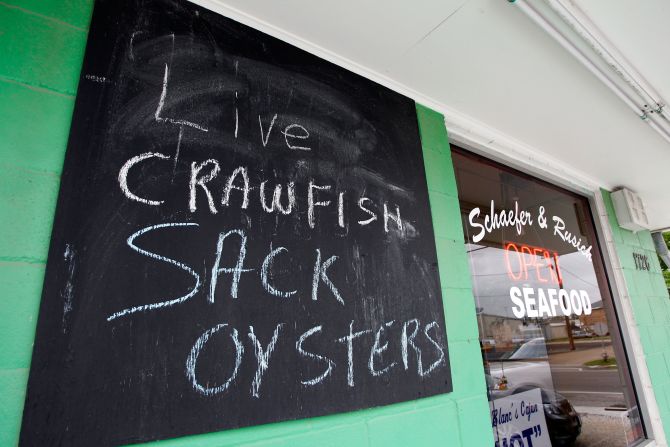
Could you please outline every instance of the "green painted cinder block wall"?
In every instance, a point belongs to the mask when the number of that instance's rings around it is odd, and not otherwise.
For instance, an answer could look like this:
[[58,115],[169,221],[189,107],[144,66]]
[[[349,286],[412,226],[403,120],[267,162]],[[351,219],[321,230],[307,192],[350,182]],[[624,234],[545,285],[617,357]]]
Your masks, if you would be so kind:
[[[650,232],[642,231],[635,233],[620,227],[616,217],[610,193],[603,190],[602,194],[604,199],[614,242],[621,270],[625,279],[627,293],[632,306],[636,325],[639,331],[645,358],[667,439],[670,439],[670,342],[670,300]],[[647,271],[636,269],[633,253],[646,255],[650,261],[651,269]]]
[[[0,173],[0,343],[0,446],[11,446],[17,443],[56,199],[93,2],[89,0],[4,0],[0,7]],[[394,446],[443,444],[452,447],[492,446],[488,407],[469,272],[463,241],[457,194],[449,146],[442,115],[417,105],[443,291],[454,391],[445,395],[350,413],[181,438],[157,442],[161,447],[250,445],[257,446]]]

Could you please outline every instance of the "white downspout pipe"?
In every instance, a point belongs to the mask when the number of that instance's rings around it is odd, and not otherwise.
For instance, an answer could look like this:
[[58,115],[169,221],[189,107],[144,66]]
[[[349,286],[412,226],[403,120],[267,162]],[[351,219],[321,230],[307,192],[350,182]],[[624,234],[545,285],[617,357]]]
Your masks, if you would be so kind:
[[644,111],[648,112],[649,118],[655,121],[666,130],[670,132],[670,112],[666,111],[665,102],[652,86],[646,81],[642,75],[635,70],[622,54],[610,45],[608,40],[594,23],[578,7],[568,4],[563,0],[545,0],[555,13],[569,26],[576,32],[579,36],[607,65],[617,75],[643,100]]
[[670,253],[661,232],[652,232],[652,237],[655,247],[656,251],[658,255],[670,269]]

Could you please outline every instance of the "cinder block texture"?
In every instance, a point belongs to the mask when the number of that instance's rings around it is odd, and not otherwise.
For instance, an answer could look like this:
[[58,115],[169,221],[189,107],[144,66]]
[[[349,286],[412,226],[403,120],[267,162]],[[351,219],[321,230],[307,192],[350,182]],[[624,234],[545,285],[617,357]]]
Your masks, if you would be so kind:
[[[670,346],[668,342],[670,334],[670,298],[662,274],[651,236],[650,231],[642,231],[634,233],[619,226],[609,192],[603,190],[602,193],[606,208],[620,267],[622,271],[643,347],[644,353],[652,384],[663,422],[666,438],[670,439],[670,402],[666,397],[666,392],[670,387]],[[650,263],[650,270],[638,270],[635,265],[633,253],[647,256]]]

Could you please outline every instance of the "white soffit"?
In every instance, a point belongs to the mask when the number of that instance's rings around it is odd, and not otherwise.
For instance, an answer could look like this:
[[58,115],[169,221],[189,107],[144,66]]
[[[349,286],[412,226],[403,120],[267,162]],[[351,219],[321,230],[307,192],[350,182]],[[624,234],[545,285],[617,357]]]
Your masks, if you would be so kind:
[[[670,228],[669,178],[670,146],[579,63],[512,4],[502,0],[426,0],[421,2],[341,0],[337,2],[316,2],[304,0],[195,0],[194,2],[286,41],[383,84],[443,112],[454,129],[466,127],[482,134],[484,140],[504,140],[521,149],[515,158],[540,166],[550,175],[553,168],[561,178],[574,178],[576,184],[609,188],[625,186],[639,194],[644,202],[652,229]],[[670,60],[664,47],[669,40],[667,0],[646,0],[638,2],[612,2],[608,0],[579,1],[580,6],[629,60],[666,98],[670,89]]]
[[619,51],[657,90],[666,101],[670,101],[670,51],[667,46],[670,41],[670,2],[666,0],[640,0],[632,2],[627,1],[619,2],[608,0],[571,0],[576,6],[589,16],[591,20],[609,41],[613,43]]

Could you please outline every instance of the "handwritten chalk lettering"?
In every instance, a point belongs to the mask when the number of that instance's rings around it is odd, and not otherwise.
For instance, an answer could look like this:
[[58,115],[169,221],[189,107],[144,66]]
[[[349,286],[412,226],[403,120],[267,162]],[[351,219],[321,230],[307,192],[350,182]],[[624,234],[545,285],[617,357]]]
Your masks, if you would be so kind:
[[197,339],[186,361],[186,374],[192,386],[197,392],[206,396],[211,396],[222,393],[228,389],[238,374],[244,353],[244,347],[239,339],[237,330],[233,327],[230,335],[235,348],[235,364],[231,375],[220,385],[216,387],[207,387],[200,384],[197,379],[196,374],[196,367],[199,356],[206,343],[216,333],[228,326],[225,322],[210,329]]
[[127,198],[142,203],[153,206],[161,205],[164,201],[146,199],[138,196],[130,191],[127,182],[128,173],[133,166],[143,161],[151,158],[168,159],[171,157],[160,153],[155,153],[147,152],[149,153],[144,153],[131,158],[121,168],[118,175],[118,182],[122,191]]
[[[388,341],[381,343],[382,334],[394,325],[394,320],[381,324],[376,331],[369,329],[354,331],[355,321],[351,320],[349,327],[349,332],[346,336],[336,339],[335,342],[346,344],[347,362],[347,386],[355,387],[354,349],[355,351],[354,341],[374,332],[375,334],[368,359],[367,369],[372,378],[392,373],[393,367],[397,365],[397,361],[391,361],[383,369],[376,369],[375,363],[384,353],[393,354],[388,351]],[[401,354],[404,362],[407,357],[406,352],[405,338],[410,340],[406,343],[415,350],[417,357],[417,376],[421,378],[427,377],[436,367],[446,366],[444,348],[430,336],[429,331],[434,328],[439,329],[437,322],[432,322],[424,326],[423,333],[426,339],[422,344],[426,341],[434,346],[437,353],[437,359],[433,361],[426,370],[421,360],[422,351],[418,344],[417,336],[419,335],[421,325],[418,319],[413,319],[403,323],[401,334]],[[312,385],[319,383],[329,376],[335,366],[334,362],[326,357],[303,351],[302,344],[307,337],[321,331],[322,326],[318,326],[302,334],[296,345],[298,352],[305,357],[327,363],[327,368],[321,375],[308,381],[304,381],[300,383]],[[406,337],[406,327],[411,324],[415,325],[414,332],[410,337]],[[410,368],[408,359],[406,370]]]
[[[234,101],[235,109],[235,123],[234,136],[236,140],[238,136],[239,124],[239,112],[237,104],[238,97],[238,93],[239,92],[235,91],[235,103]],[[237,68],[237,60],[235,63]]]
[[[232,299],[237,299],[239,294],[239,286],[243,273],[248,273],[256,270],[245,265],[247,253],[248,236],[243,229],[234,229],[229,231],[219,233],[211,269],[210,281],[207,297],[208,303],[214,303],[221,275],[225,273],[231,275],[231,281],[229,295]],[[196,279],[196,284],[190,292],[182,297],[158,303],[125,309],[110,316],[108,321],[137,312],[156,309],[180,303],[190,298],[197,293],[200,287],[200,276],[190,267],[183,263],[139,248],[134,242],[136,238],[144,234],[158,229],[191,226],[199,226],[195,223],[168,223],[151,226],[138,231],[129,237],[127,243],[132,250],[154,259],[174,265],[191,274]],[[340,305],[344,305],[345,301],[338,288],[329,275],[329,270],[339,258],[335,255],[330,256],[327,260],[322,260],[321,250],[316,248],[310,295],[313,301],[318,301],[320,284],[324,284],[331,294]],[[272,273],[272,267],[278,255],[283,253],[288,255],[289,251],[286,247],[271,248],[261,264],[258,272],[262,288],[270,295],[285,298],[289,298],[297,294],[298,290],[282,291],[271,283]],[[224,247],[232,247],[227,241],[232,241],[236,261],[233,266],[221,266],[224,255]]]
[[[187,126],[201,131],[208,132],[207,128],[201,125],[186,120],[164,117],[163,113],[167,99],[170,68],[166,63],[164,71],[163,82],[161,92],[156,109],[154,113],[154,117],[157,122],[174,124],[182,126]],[[303,126],[297,123],[290,123],[281,130],[287,148],[292,150],[311,151],[311,147],[305,145],[310,136],[309,131]],[[279,113],[274,113],[269,119],[265,119],[266,123],[264,127],[264,118],[259,114],[257,115],[258,119],[260,135],[260,142],[263,148],[267,147],[274,127],[279,116]],[[235,120],[234,133],[234,138],[238,137],[240,125],[238,102],[239,98],[239,92],[235,90],[233,104]],[[96,76],[88,75],[85,78],[101,82],[108,82],[105,78],[101,78]]]
[[[169,123],[182,126],[187,126],[205,132],[209,131],[206,127],[186,120],[164,117],[163,113],[165,106],[168,93],[168,88],[170,69],[168,64],[165,64],[163,80],[161,92],[154,115],[156,122],[165,123]],[[304,145],[310,136],[309,131],[303,126],[297,123],[290,123],[281,130],[287,148],[292,150],[311,151],[311,147]],[[260,142],[263,148],[267,147],[271,135],[279,114],[274,112],[267,125],[267,132],[264,128],[263,118],[259,113],[258,118],[260,136]],[[239,93],[235,90],[233,103],[235,120],[234,133],[234,138],[238,137],[240,124],[239,115],[239,109],[237,103],[239,99]],[[100,82],[109,82],[106,78],[89,75],[85,78]]]
[[[417,376],[423,379],[428,376],[439,367],[446,365],[444,348],[428,333],[433,329],[438,330],[440,325],[434,321],[425,325],[422,332],[419,319],[410,319],[402,324],[400,337],[401,357],[405,370],[410,369],[410,361],[408,351],[409,346],[415,352]],[[370,350],[367,368],[371,376],[376,377],[392,372],[397,362],[393,361],[381,370],[377,370],[374,365],[376,357],[388,351],[388,341],[380,345],[381,334],[393,327],[394,321],[383,323],[376,331],[371,330],[353,331],[354,320],[350,324],[348,335],[337,340],[342,343],[346,343],[348,363],[347,376],[347,382],[350,387],[355,387],[354,375],[353,354],[354,346],[353,341],[357,338],[375,332],[374,341]],[[417,337],[421,332],[426,339],[420,344],[425,345],[426,341],[433,346],[433,353],[427,352],[427,357],[438,357],[426,368],[423,363],[424,353],[421,348]],[[411,325],[415,326],[409,336],[407,329]]]
[[559,316],[559,313],[565,316],[578,315],[590,315],[592,312],[592,303],[587,291],[571,289],[572,290],[548,288],[550,289],[525,287],[521,288],[514,286],[510,288],[509,296],[514,305],[512,311],[516,318],[520,319],[525,317],[534,318],[552,317]]
[[[201,163],[192,162],[191,167],[191,173],[189,187],[189,209],[192,213],[196,211],[196,201],[197,187],[200,186],[204,191],[206,195],[209,208],[212,214],[216,214],[217,212],[212,195],[206,184],[214,178],[216,177],[220,169],[219,163],[214,159],[209,159]],[[213,165],[210,170],[205,176],[200,177],[200,171],[209,165]]]
[[356,332],[353,331],[354,320],[352,320],[349,327],[349,334],[346,336],[338,339],[337,341],[342,343],[346,343],[347,349],[347,383],[349,387],[355,387],[354,374],[354,357],[353,353],[354,351],[353,342],[356,338],[360,337],[365,334],[372,332],[372,330],[368,329]]
[[63,256],[63,260],[66,267],[67,273],[65,285],[60,295],[63,299],[62,330],[64,334],[67,332],[68,327],[69,313],[73,310],[74,290],[74,284],[75,274],[77,267],[76,251],[70,244],[66,243],[65,246],[65,250]]
[[[228,177],[218,177],[221,171],[220,164],[216,159],[211,158],[203,161],[191,163],[188,187],[188,212],[195,213],[198,209],[199,196],[204,193],[209,212],[214,215],[218,213],[215,197],[216,189],[213,183],[220,178],[225,178],[220,200],[221,205],[230,208],[237,206],[241,210],[247,210],[251,204],[251,191],[257,189],[259,193],[257,197],[261,207],[266,213],[275,213],[300,219],[305,214],[297,213],[297,198],[295,182],[279,183],[275,184],[272,190],[272,197],[268,198],[270,188],[267,180],[261,180],[257,186],[252,185],[248,168],[244,166],[236,167]],[[307,223],[312,230],[318,225],[317,208],[328,208],[333,202],[327,195],[333,195],[337,202],[337,211],[323,214],[330,216],[336,214],[336,225],[340,228],[347,228],[348,219],[344,211],[348,209],[347,200],[353,200],[345,191],[333,191],[333,185],[317,185],[312,178],[305,189],[307,206]],[[356,211],[364,215],[355,217],[355,221],[361,226],[366,226],[378,220],[381,214],[385,234],[393,229],[397,229],[396,233],[401,237],[405,237],[406,229],[411,234],[415,232],[409,222],[401,217],[400,206],[385,201],[377,205],[368,197],[360,196],[356,201],[357,207]],[[151,206],[163,205],[166,200],[155,200],[138,196],[128,187],[128,176],[131,169],[140,163],[153,158],[166,159],[174,158],[160,153],[147,152],[133,157],[124,163],[118,174],[118,182],[123,193],[128,199]],[[241,198],[238,202],[231,197],[234,191],[241,192]],[[381,207],[381,213],[374,210]],[[173,165],[172,180],[175,171]]]
[[283,206],[281,203],[282,192],[283,188],[281,184],[276,184],[273,192],[271,204],[268,206],[266,202],[265,193],[265,186],[268,181],[263,181],[260,185],[259,192],[261,205],[264,211],[271,213],[276,210],[285,215],[290,215],[295,205],[296,200],[295,193],[295,186],[294,182],[289,182],[287,185],[287,205]]
[[[297,123],[290,123],[280,131],[284,138],[285,145],[288,149],[300,151],[312,151],[311,147],[305,145],[310,136],[310,132],[303,126]],[[269,142],[274,127],[278,120],[279,114],[275,112],[271,118],[264,120],[270,122],[264,127],[263,118],[259,113],[258,119],[260,134],[260,142],[262,147],[266,148]],[[234,136],[237,138],[239,126],[239,112],[236,104],[239,97],[237,92],[235,92],[235,125]],[[267,131],[264,129],[267,125]]]
[[132,234],[127,240],[127,245],[133,250],[143,255],[175,266],[192,275],[195,280],[195,284],[189,293],[180,297],[173,299],[150,304],[137,306],[124,309],[109,316],[106,321],[111,321],[117,318],[126,316],[137,312],[141,312],[168,307],[184,302],[194,296],[198,291],[200,287],[200,276],[195,271],[185,264],[158,254],[139,248],[135,243],[135,239],[144,234],[160,229],[166,228],[200,226],[196,223],[166,223],[155,225],[144,228]]
[[[416,355],[417,369],[419,376],[423,377],[427,376],[440,365],[444,363],[445,357],[444,350],[441,345],[434,340],[428,333],[431,328],[438,327],[437,322],[432,322],[425,327],[423,332],[427,339],[436,347],[441,356],[429,366],[428,369],[424,369],[422,358],[422,350],[415,344],[415,339],[419,332],[420,324],[418,319],[413,319],[404,323],[401,338],[401,347],[402,359],[405,370],[409,369],[409,356],[408,347],[412,348]],[[413,332],[408,336],[407,329],[411,323],[414,327]]]
[[487,235],[498,229],[510,227],[515,227],[517,234],[521,235],[523,227],[532,225],[533,221],[530,212],[524,210],[520,212],[518,202],[515,201],[513,210],[502,209],[496,213],[495,204],[491,199],[490,206],[490,213],[484,217],[484,224],[475,221],[481,215],[481,209],[478,207],[472,209],[469,214],[469,222],[471,227],[478,228],[477,233],[472,236],[473,243],[478,243]]
[[586,247],[581,238],[565,229],[565,222],[558,216],[553,216],[554,226],[554,235],[558,235],[562,240],[567,242],[577,249],[581,253],[587,257],[590,261],[592,258],[592,246]]
[[338,224],[341,228],[345,228],[344,213],[344,192],[340,192],[338,195]]
[[[419,365],[421,365],[421,352],[414,343],[414,339],[419,331],[419,322],[416,318],[408,321],[403,324],[401,339],[401,351],[403,364],[406,371],[409,367],[409,359],[408,346],[411,346],[417,354],[417,360]],[[407,329],[410,324],[414,324],[414,328],[412,333],[408,338]]]
[[375,341],[370,353],[369,360],[368,364],[370,373],[374,376],[380,376],[388,372],[393,367],[397,364],[397,362],[393,362],[388,365],[380,370],[375,369],[375,358],[382,355],[388,348],[388,341],[384,342],[384,344],[380,346],[380,340],[382,332],[385,330],[385,327],[391,327],[395,321],[391,320],[393,321],[388,322],[381,326],[377,331],[375,335]]
[[311,151],[311,147],[302,146],[298,146],[289,142],[290,137],[291,139],[307,140],[309,137],[309,133],[306,128],[298,124],[290,124],[281,132],[284,136],[286,144],[288,148],[294,150]]
[[[414,102],[225,18],[188,3],[123,0],[123,17],[143,17],[148,20],[115,20],[108,2],[100,2],[89,48],[106,50],[91,59],[81,80],[98,99],[77,102],[77,138],[97,142],[90,146],[72,141],[54,234],[54,253],[45,287],[43,310],[40,325],[22,438],[25,445],[42,445],[44,439],[63,439],[77,445],[119,445],[130,439],[161,439],[353,410],[437,395],[452,390],[444,326],[433,320],[444,313],[432,229]],[[127,408],[145,409],[140,425],[132,414],[117,413],[124,402]],[[63,393],[49,391],[50,377],[62,377]],[[47,349],[54,337],[65,338],[59,349]],[[80,406],[67,396],[92,396]],[[412,282],[412,272],[418,269],[426,279]],[[72,225],[88,215],[86,229]],[[62,260],[67,241],[73,255]],[[103,89],[110,79],[115,92]]]
[[313,386],[322,382],[331,375],[333,369],[336,365],[334,361],[322,355],[307,351],[303,347],[303,345],[307,339],[313,335],[322,331],[322,326],[320,325],[310,329],[301,335],[296,343],[296,349],[300,355],[320,362],[325,362],[327,366],[323,373],[311,379],[301,380],[301,384],[307,386]]
[[[224,233],[220,233],[217,244],[215,260],[211,272],[211,279],[208,299],[210,303],[214,302],[215,293],[220,273],[229,273],[233,274],[230,291],[230,296],[235,300],[238,296],[238,289],[241,273],[253,271],[253,269],[243,268],[246,255],[246,250],[247,238],[246,233],[242,230],[236,229]],[[240,239],[240,243],[237,261],[234,267],[221,268],[220,263],[223,250],[223,244],[226,238],[234,234],[238,235]]]
[[[307,387],[313,387],[321,384],[336,371],[336,363],[326,355],[305,349],[305,344],[311,337],[323,334],[323,325],[317,325],[299,335],[294,344],[281,343],[284,351],[280,352],[279,342],[287,323],[280,322],[276,324],[270,340],[265,346],[257,336],[253,325],[249,325],[247,335],[254,357],[245,356],[248,352],[240,338],[237,329],[226,323],[221,323],[204,332],[195,342],[186,360],[186,377],[194,390],[200,394],[207,396],[213,396],[230,390],[233,385],[242,383],[245,379],[238,377],[240,370],[250,370],[242,367],[243,363],[253,361],[255,365],[253,377],[249,378],[251,382],[250,396],[256,400],[262,397],[260,390],[263,378],[268,373],[272,357],[283,357],[287,355],[286,348],[293,345],[299,357],[308,362],[297,364],[298,369],[302,366],[312,371],[314,363],[322,365],[323,369],[321,373],[311,378],[301,378],[301,373],[296,376],[300,384]],[[375,364],[376,359],[380,359],[383,353],[393,355],[388,349],[388,341],[381,343],[381,334],[394,326],[394,321],[385,322],[375,330],[371,329],[354,330],[355,321],[351,320],[347,334],[342,337],[331,339],[332,343],[345,345],[347,362],[346,375],[347,387],[356,387],[354,350],[365,349],[365,341],[370,342],[369,334],[375,333],[373,345],[369,347],[368,368],[363,368],[373,377],[379,377],[385,374],[392,374],[397,361],[392,361],[382,369],[376,369]],[[200,355],[211,338],[220,331],[228,334],[231,341],[227,346],[224,353],[214,353],[215,358],[231,358],[233,354],[235,360],[231,371],[219,386],[202,385],[197,377],[197,366]],[[423,369],[421,361],[417,362],[417,377],[423,379],[437,366],[444,365],[444,350],[428,333],[433,328],[440,328],[436,322],[429,323],[420,331],[421,325],[417,319],[412,319],[402,325],[415,324],[415,329],[411,342],[419,357],[421,350],[418,345],[417,335],[422,331],[426,338],[421,342],[435,345],[439,353],[436,359],[427,370]],[[527,407],[525,415],[530,411],[537,412],[537,408]],[[319,346],[328,347],[324,340],[320,340]]]
[[312,300],[316,301],[318,298],[318,291],[320,282],[323,282],[329,289],[335,298],[340,304],[344,305],[344,301],[337,288],[330,279],[327,274],[327,269],[339,258],[336,256],[332,256],[324,262],[321,262],[321,253],[320,249],[316,249],[316,262],[315,260],[312,288]]
[[173,158],[173,167],[172,176],[173,180],[176,174],[176,170],[179,158],[181,147],[182,140],[183,138],[184,126],[182,125],[183,126],[179,126],[179,130],[177,144],[174,157]]
[[267,134],[264,135],[263,130],[263,125],[260,114],[259,116],[258,114],[259,128],[260,126],[261,142],[263,147],[266,147],[270,136],[270,134],[274,125],[278,115],[275,113],[272,118],[268,129]]
[[276,296],[284,298],[288,298],[293,295],[297,294],[297,290],[289,291],[288,292],[280,291],[270,284],[269,280],[270,270],[276,256],[280,253],[289,251],[284,247],[279,247],[275,249],[270,251],[263,262],[261,269],[261,278],[262,284],[265,290],[269,293]]
[[169,71],[168,64],[165,64],[164,76],[163,80],[162,89],[158,104],[154,114],[155,122],[168,123],[184,126],[188,126],[204,132],[208,132],[208,129],[200,125],[186,120],[163,117],[162,114],[165,105],[167,94]]
[[388,223],[389,219],[393,220],[397,225],[399,231],[402,235],[403,231],[402,221],[400,217],[400,210],[398,206],[395,207],[396,211],[396,216],[391,215],[388,210],[387,204],[385,201],[383,204],[384,226],[385,233],[389,231]]
[[249,326],[249,333],[248,335],[254,345],[254,351],[257,361],[257,367],[253,382],[252,381],[251,393],[254,398],[259,398],[259,390],[263,375],[268,367],[270,357],[275,348],[279,336],[280,330],[283,325],[282,322],[276,326],[271,340],[264,350],[262,345],[256,336],[254,332],[253,326]]
[[365,197],[361,197],[358,202],[358,205],[361,210],[370,216],[367,220],[359,220],[358,223],[363,226],[371,223],[377,219],[377,215],[370,209],[365,207],[365,202],[371,202],[370,198]]
[[311,228],[315,228],[315,207],[318,206],[324,207],[328,206],[331,202],[330,200],[324,201],[315,201],[315,190],[321,190],[326,191],[331,189],[330,185],[319,186],[314,184],[313,180],[310,180],[308,188],[308,223]]
[[95,82],[106,84],[108,84],[112,83],[112,81],[103,76],[98,76],[90,74],[86,74],[84,77],[88,80]]
[[[247,168],[243,166],[236,168],[229,177],[224,190],[221,203],[225,206],[229,205],[231,190],[237,190],[243,192],[243,197],[241,205],[241,209],[247,209],[249,202],[249,180]],[[240,175],[244,186],[236,186],[235,183],[238,175]]]
[[445,365],[445,353],[443,347],[438,343],[436,339],[430,336],[429,331],[434,328],[439,330],[439,325],[435,320],[425,326],[423,331],[426,339],[430,342],[439,353],[439,357],[431,364],[424,370],[422,365],[419,365],[419,375],[422,377],[430,375],[435,369],[441,365]]

